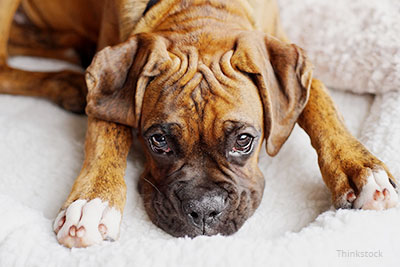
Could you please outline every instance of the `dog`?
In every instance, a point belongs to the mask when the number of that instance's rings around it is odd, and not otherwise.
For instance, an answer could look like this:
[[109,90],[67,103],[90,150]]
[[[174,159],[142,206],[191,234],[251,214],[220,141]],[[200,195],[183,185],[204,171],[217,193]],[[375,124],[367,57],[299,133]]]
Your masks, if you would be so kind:
[[[173,236],[228,235],[235,233],[254,212],[260,203],[264,189],[264,177],[258,167],[258,157],[264,139],[267,153],[271,156],[276,155],[287,139],[296,123],[306,131],[318,155],[318,162],[323,179],[332,194],[332,203],[337,208],[371,209],[380,210],[394,207],[397,203],[396,182],[387,167],[350,134],[322,82],[312,77],[313,68],[302,49],[289,41],[281,27],[277,1],[271,0],[68,0],[0,0],[0,93],[44,97],[73,112],[82,113],[86,110],[88,121],[83,167],[74,184],[70,194],[55,220],[54,229],[59,243],[67,247],[84,247],[119,238],[119,228],[126,199],[126,186],[124,180],[126,160],[135,132],[143,147],[146,159],[145,167],[138,186],[147,214],[153,223]],[[57,58],[81,64],[86,69],[86,74],[69,71],[46,73],[29,72],[7,67],[7,56],[16,54]]]

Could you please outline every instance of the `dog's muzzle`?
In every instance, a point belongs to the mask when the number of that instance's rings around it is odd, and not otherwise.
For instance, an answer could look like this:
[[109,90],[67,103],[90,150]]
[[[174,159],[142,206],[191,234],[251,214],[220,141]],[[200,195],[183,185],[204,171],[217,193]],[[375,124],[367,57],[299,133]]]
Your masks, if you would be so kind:
[[209,236],[218,234],[225,235],[229,235],[235,233],[252,213],[259,203],[262,193],[255,196],[254,191],[245,188],[241,188],[232,183],[226,182],[218,183],[209,181],[200,183],[191,182],[175,182],[163,185],[155,185],[150,183],[144,179],[140,179],[139,188],[143,198],[146,210],[152,222],[168,233],[176,237],[195,237],[201,235],[205,235]]

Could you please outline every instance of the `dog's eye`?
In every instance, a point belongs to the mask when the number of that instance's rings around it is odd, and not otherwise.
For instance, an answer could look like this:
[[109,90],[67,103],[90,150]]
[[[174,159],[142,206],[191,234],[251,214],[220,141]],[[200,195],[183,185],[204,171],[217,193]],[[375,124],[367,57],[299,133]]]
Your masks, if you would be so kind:
[[239,152],[243,154],[247,154],[248,153],[252,150],[252,146],[254,138],[254,137],[249,134],[240,134],[237,138],[234,147],[232,148],[232,152]]
[[151,147],[154,152],[161,154],[166,154],[170,152],[171,152],[171,150],[168,144],[167,140],[165,136],[160,134],[156,134],[151,136],[149,142],[150,140]]

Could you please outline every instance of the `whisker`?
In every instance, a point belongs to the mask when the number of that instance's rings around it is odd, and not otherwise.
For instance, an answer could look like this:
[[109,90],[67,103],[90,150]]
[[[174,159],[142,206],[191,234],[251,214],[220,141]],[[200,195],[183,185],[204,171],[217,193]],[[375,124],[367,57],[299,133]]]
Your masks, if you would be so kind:
[[159,192],[157,193],[160,193],[162,195],[161,191],[151,182],[146,178],[144,176],[143,179],[147,182],[154,188]]

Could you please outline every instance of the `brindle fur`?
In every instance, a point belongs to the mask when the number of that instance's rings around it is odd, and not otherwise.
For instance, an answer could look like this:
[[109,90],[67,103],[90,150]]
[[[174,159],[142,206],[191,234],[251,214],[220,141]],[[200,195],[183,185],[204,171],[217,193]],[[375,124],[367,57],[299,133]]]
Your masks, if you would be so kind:
[[[147,163],[140,181],[140,188],[148,214],[157,225],[175,235],[182,234],[172,225],[180,225],[178,217],[164,216],[176,210],[176,205],[157,192],[161,191],[172,193],[168,189],[192,173],[202,177],[210,177],[232,196],[232,209],[224,219],[233,225],[217,230],[225,235],[235,232],[257,207],[263,194],[264,179],[257,166],[262,137],[266,138],[267,150],[270,155],[275,155],[290,134],[296,120],[308,134],[317,153],[323,179],[332,193],[333,202],[337,208],[348,208],[352,206],[346,197],[349,192],[358,193],[366,181],[366,168],[382,167],[387,171],[385,165],[367,151],[347,130],[323,84],[317,80],[311,80],[311,66],[301,49],[289,43],[280,25],[276,0],[197,0],[189,1],[165,0],[153,6],[142,19],[147,0],[71,0],[67,1],[53,0],[0,0],[0,93],[45,97],[76,113],[84,111],[86,90],[83,74],[64,71],[56,73],[38,73],[11,69],[6,63],[8,52],[60,58],[85,65],[94,56],[94,52],[111,45],[97,54],[88,70],[86,79],[89,90],[87,112],[89,117],[84,164],[63,209],[75,200],[100,198],[123,212],[126,188],[123,177],[132,136],[128,125],[138,129],[142,143],[146,148],[147,142],[143,136],[153,125],[168,122],[181,124],[185,127],[175,131],[184,146],[173,164],[162,164],[146,150]],[[227,130],[232,126],[228,122],[244,121],[260,132],[253,155],[246,161],[233,164],[217,151],[222,150]],[[26,18],[26,23],[18,23],[12,18],[20,5],[18,13]],[[76,53],[70,57],[65,49],[73,49]]]

